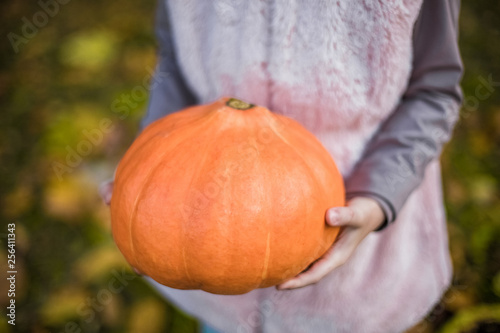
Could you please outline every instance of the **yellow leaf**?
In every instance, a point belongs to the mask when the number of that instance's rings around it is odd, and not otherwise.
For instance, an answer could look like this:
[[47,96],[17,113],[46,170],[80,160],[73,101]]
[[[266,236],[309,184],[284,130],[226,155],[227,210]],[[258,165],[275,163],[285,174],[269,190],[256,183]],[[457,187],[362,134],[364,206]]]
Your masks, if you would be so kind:
[[82,67],[89,70],[98,70],[104,67],[114,58],[116,51],[116,38],[111,32],[103,30],[104,31],[89,31],[75,34],[69,37],[64,43],[61,48],[61,62],[67,65],[78,67]]
[[114,244],[110,244],[99,248],[97,248],[86,254],[77,261],[74,267],[74,273],[79,280],[86,282],[96,281],[110,274],[114,270],[124,268],[129,268],[129,266],[124,258]]
[[40,310],[41,319],[44,324],[56,326],[63,324],[70,320],[78,318],[78,310],[85,302],[87,295],[80,289],[70,286],[68,287],[64,287],[55,293],[49,296],[49,298],[45,301],[43,306]]
[[130,309],[130,316],[128,324],[128,332],[155,333],[165,332],[166,318],[168,313],[165,305],[161,302],[154,299],[148,299],[136,304]]

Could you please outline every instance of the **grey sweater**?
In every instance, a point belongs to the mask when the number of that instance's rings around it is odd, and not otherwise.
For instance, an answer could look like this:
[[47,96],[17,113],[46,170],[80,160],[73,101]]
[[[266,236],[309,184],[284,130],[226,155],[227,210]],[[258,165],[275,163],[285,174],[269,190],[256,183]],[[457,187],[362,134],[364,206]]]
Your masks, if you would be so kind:
[[[459,1],[447,0],[424,0],[419,17],[414,27],[413,46],[413,65],[411,77],[398,106],[386,120],[368,144],[362,157],[346,180],[347,198],[366,196],[374,199],[381,205],[387,219],[378,230],[382,229],[395,220],[396,216],[413,190],[421,184],[427,164],[440,155],[443,146],[450,138],[457,119],[456,102],[461,103],[462,96],[459,84],[463,70],[457,40]],[[198,103],[182,75],[178,65],[167,12],[162,0],[157,11],[156,31],[159,45],[159,58],[156,83],[152,86],[148,110],[141,123],[141,129],[167,114]]]

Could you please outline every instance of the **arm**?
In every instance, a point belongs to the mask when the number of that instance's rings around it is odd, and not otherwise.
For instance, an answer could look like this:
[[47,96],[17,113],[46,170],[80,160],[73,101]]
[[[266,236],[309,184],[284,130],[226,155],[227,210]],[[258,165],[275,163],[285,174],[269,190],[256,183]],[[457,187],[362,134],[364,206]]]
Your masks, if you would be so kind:
[[457,42],[457,27],[459,8],[459,0],[424,0],[420,15],[415,25],[413,43],[414,49],[413,70],[407,89],[395,111],[382,125],[378,132],[369,143],[362,158],[346,181],[346,187],[348,202],[346,207],[330,208],[326,215],[326,222],[330,225],[343,227],[340,235],[332,247],[306,271],[278,286],[279,289],[290,289],[303,287],[317,282],[334,269],[347,261],[361,241],[373,230],[380,230],[395,219],[396,215],[412,192],[422,181],[426,167],[430,161],[439,157],[442,147],[450,138],[454,125],[458,118],[458,112],[462,97],[459,83],[462,73],[462,67]]
[[[148,109],[140,124],[140,131],[154,121],[168,114],[184,108],[190,105],[196,104],[196,99],[189,90],[182,76],[176,60],[173,43],[170,32],[170,27],[165,4],[165,0],[159,0],[156,15],[156,34],[159,45],[158,60],[158,64],[154,76],[150,85],[150,93]],[[99,188],[99,192],[104,202],[108,205],[110,204],[113,187],[113,180],[112,179],[102,183]]]
[[178,66],[175,54],[173,41],[171,36],[169,20],[165,0],[159,0],[156,15],[156,36],[159,44],[158,63],[151,85],[148,109],[146,114],[141,121],[141,130],[154,121],[168,114],[179,110],[191,105],[196,104],[196,99],[190,91],[185,82]]
[[415,25],[413,44],[414,49],[413,70],[408,87],[400,103],[395,111],[381,127],[378,133],[368,145],[362,158],[346,181],[347,197],[366,196],[376,200],[382,207],[386,216],[386,222],[381,228],[394,221],[398,213],[411,193],[422,181],[426,167],[430,161],[439,157],[443,146],[450,138],[457,119],[462,96],[459,84],[463,72],[457,41],[459,1],[453,0],[427,1],[423,3],[420,16]]

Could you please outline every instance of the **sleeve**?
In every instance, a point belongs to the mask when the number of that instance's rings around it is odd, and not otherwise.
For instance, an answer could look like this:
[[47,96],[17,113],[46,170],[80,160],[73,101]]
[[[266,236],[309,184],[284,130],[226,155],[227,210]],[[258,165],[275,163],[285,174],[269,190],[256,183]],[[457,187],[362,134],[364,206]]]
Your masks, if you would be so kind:
[[362,157],[346,181],[347,199],[357,196],[366,196],[375,199],[385,212],[386,220],[377,230],[381,230],[394,221],[398,213],[411,193],[422,181],[426,167],[433,160],[439,158],[443,145],[450,139],[454,126],[458,118],[460,106],[462,102],[462,93],[459,85],[463,70],[457,39],[458,21],[460,2],[456,0],[424,0],[419,17],[414,27],[413,44],[413,70],[406,90],[399,104],[368,144]]
[[170,113],[172,113],[188,106],[196,104],[196,100],[184,80],[177,62],[171,33],[169,20],[166,5],[166,0],[159,0],[156,13],[156,22],[155,27],[157,40],[159,45],[158,62],[150,87],[150,92],[149,103],[146,115],[142,119],[140,127],[141,131],[148,125],[154,121]]

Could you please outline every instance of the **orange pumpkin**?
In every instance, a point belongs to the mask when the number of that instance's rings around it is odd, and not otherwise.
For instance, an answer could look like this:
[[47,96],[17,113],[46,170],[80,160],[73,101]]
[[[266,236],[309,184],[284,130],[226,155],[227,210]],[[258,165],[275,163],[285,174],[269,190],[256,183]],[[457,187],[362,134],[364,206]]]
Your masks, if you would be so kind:
[[273,286],[296,275],[305,269],[331,246],[339,230],[324,223],[327,208],[344,205],[344,187],[342,178],[331,156],[315,137],[294,120],[271,112],[266,108],[245,103],[236,99],[223,98],[211,104],[191,107],[167,116],[149,125],[137,138],[120,162],[116,172],[114,190],[111,202],[112,232],[117,245],[130,264],[163,285],[180,289],[199,289],[218,294],[240,294],[259,288]]

